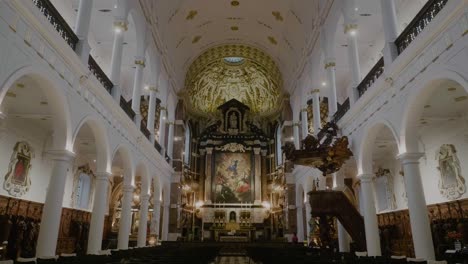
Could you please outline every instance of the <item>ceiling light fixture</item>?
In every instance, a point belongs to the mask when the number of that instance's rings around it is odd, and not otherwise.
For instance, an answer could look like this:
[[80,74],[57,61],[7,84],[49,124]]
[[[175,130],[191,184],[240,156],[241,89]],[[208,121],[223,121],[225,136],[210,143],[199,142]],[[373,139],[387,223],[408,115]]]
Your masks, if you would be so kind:
[[115,33],[120,34],[122,31],[123,30],[119,27],[114,27],[114,31]]
[[324,88],[327,84],[326,82],[322,82],[321,84]]
[[350,32],[349,32],[351,36],[356,36],[357,32],[356,30],[350,30]]
[[357,7],[353,10],[358,11],[360,9]]

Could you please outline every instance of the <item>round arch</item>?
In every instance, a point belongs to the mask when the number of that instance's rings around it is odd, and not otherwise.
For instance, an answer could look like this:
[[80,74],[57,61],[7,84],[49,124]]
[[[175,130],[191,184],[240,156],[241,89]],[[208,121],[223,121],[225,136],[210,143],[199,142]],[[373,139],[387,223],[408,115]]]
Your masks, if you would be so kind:
[[98,172],[110,172],[111,165],[110,162],[110,148],[106,129],[98,119],[92,115],[88,115],[81,120],[73,134],[73,142],[72,146],[74,146],[78,134],[84,125],[87,124],[91,130],[96,143],[96,168]]
[[111,164],[113,163],[117,155],[121,155],[120,156],[122,160],[122,165],[124,172],[124,177],[129,177],[129,182],[131,182],[132,178],[132,173],[134,169],[133,162],[132,163],[131,153],[127,146],[120,144],[114,150],[112,154],[112,159],[110,160]]
[[390,122],[384,119],[381,119],[376,122],[368,126],[363,135],[361,139],[360,143],[358,147],[357,164],[358,168],[358,174],[368,173],[372,173],[372,154],[375,140],[381,130],[386,128],[391,131],[393,140],[395,140],[397,146],[400,147],[398,135]]
[[66,85],[64,82],[52,77],[50,73],[41,67],[35,66],[25,66],[13,71],[0,86],[0,106],[3,101],[7,92],[13,85],[16,81],[25,76],[29,76],[40,81],[45,84],[40,86],[48,101],[55,116],[53,122],[54,135],[52,145],[53,148],[59,150],[65,149],[71,151],[72,149],[72,135],[70,110],[68,106],[66,95],[62,87]]
[[463,77],[460,73],[447,67],[439,66],[434,66],[424,72],[414,86],[406,89],[411,89],[411,92],[404,107],[401,122],[399,153],[406,153],[421,152],[419,145],[419,141],[417,137],[418,130],[416,126],[418,118],[421,116],[423,110],[423,106],[432,94],[438,87],[438,85],[445,81],[456,83],[462,87],[468,94],[468,80]]

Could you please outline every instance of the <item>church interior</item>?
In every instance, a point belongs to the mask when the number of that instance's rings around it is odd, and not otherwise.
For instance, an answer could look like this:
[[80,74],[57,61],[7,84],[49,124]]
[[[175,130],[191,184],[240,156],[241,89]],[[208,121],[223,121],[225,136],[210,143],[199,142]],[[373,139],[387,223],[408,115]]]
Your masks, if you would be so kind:
[[0,229],[0,263],[197,263],[201,264],[352,263],[468,263],[468,0],[54,0],[0,0]]

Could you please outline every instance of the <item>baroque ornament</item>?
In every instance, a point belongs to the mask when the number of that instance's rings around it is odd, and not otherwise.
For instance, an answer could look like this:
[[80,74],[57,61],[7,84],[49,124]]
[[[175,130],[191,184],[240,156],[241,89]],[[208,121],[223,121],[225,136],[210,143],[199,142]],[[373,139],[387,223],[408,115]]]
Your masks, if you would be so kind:
[[3,187],[9,194],[15,197],[19,197],[23,195],[28,192],[31,185],[31,179],[29,173],[31,166],[31,159],[34,158],[34,152],[32,148],[28,143],[24,141],[20,141],[15,144],[10,160],[8,171],[5,176]]
[[236,99],[249,107],[251,112],[255,114],[263,114],[267,115],[277,111],[277,107],[280,102],[280,89],[282,85],[281,75],[274,61],[267,55],[263,52],[253,47],[242,45],[225,45],[212,48],[201,55],[194,61],[187,72],[185,85],[188,99],[188,106],[200,114],[212,114],[216,112],[218,106],[232,99]]
[[461,169],[460,162],[457,156],[455,146],[451,144],[443,144],[438,151],[435,157],[439,164],[438,169],[440,171],[439,188],[441,194],[446,198],[451,200],[459,198],[460,196],[464,194],[466,190],[465,181],[461,173]]
[[225,145],[215,149],[223,151],[238,152],[245,152],[246,150],[246,149],[242,144],[234,143],[229,143]]

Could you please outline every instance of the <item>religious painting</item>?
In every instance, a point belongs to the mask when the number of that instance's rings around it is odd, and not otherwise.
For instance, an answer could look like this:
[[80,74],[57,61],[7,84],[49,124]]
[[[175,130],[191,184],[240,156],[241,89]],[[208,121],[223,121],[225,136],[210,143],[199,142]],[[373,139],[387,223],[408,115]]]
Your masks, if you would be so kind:
[[450,144],[443,144],[439,149],[436,155],[436,159],[439,165],[438,170],[440,171],[439,188],[441,195],[450,200],[456,199],[460,197],[466,190],[464,177],[462,176],[460,162],[456,153],[457,153],[454,145]]
[[252,202],[252,157],[250,153],[232,153],[218,152],[215,156],[213,184],[214,195],[216,203],[231,203]]
[[31,166],[31,159],[35,156],[31,147],[28,143],[24,141],[20,141],[15,144],[10,160],[8,171],[5,176],[3,187],[9,194],[15,197],[19,197],[23,195],[28,192],[31,185],[31,179],[29,173]]

